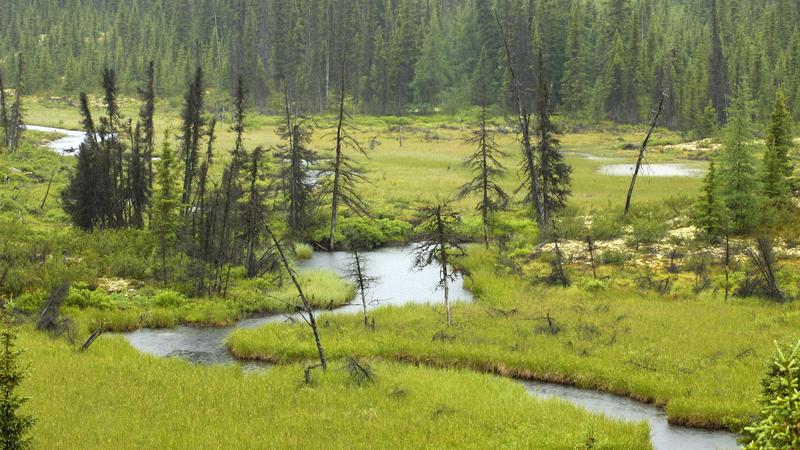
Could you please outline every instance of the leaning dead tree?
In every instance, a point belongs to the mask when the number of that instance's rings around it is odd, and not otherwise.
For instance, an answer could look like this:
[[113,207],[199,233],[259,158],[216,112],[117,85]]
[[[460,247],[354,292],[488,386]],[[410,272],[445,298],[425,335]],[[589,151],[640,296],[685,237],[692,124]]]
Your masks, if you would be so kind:
[[635,184],[643,163],[646,150],[649,140],[655,128],[658,119],[663,109],[664,102],[667,95],[667,91],[663,91],[656,111],[650,122],[650,126],[645,138],[640,148],[637,160],[629,189],[627,195],[624,213],[626,216],[630,209],[631,202]]
[[72,338],[71,329],[72,323],[69,319],[61,317],[61,308],[69,292],[70,286],[69,282],[63,282],[56,286],[50,293],[41,311],[39,319],[37,323],[37,330],[42,331],[46,331],[56,335],[60,335],[66,332],[71,342]]
[[523,98],[522,85],[515,75],[514,66],[508,41],[496,10],[495,16],[504,44],[509,72],[512,91],[517,105],[517,117],[520,136],[520,143],[523,155],[522,171],[526,178],[518,189],[524,192],[525,202],[532,205],[537,223],[541,231],[547,225],[544,221],[545,213],[541,195],[540,176],[532,143],[531,134],[531,113]]
[[756,241],[756,250],[748,249],[748,252],[754,265],[761,277],[764,283],[764,293],[769,297],[777,301],[783,301],[785,297],[779,286],[776,274],[776,258],[771,240],[766,237],[759,237]]
[[[287,258],[280,242],[272,230],[269,225],[265,225],[266,232],[272,244],[271,250],[276,253],[280,260],[281,264],[291,279],[302,305],[305,315],[300,315],[312,330],[320,361],[319,365],[323,370],[327,370],[327,362],[321,340],[313,308],[301,287],[296,273],[290,264]],[[306,377],[308,381],[309,376],[307,371]]]

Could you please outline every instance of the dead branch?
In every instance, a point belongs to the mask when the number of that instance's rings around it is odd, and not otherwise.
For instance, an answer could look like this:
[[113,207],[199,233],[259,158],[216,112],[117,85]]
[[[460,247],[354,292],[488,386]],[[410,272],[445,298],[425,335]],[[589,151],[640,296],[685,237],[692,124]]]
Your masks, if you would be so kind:
[[631,182],[627,195],[624,213],[624,215],[627,215],[630,209],[631,202],[635,184],[643,162],[647,145],[656,125],[658,119],[663,109],[664,100],[667,95],[667,91],[663,91],[661,96],[658,107],[650,123],[650,127],[641,147],[640,147],[638,156]]

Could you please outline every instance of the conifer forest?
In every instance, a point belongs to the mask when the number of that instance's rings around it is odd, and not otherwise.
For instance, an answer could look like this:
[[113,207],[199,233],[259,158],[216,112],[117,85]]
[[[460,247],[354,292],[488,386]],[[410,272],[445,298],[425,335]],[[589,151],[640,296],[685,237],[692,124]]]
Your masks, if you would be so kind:
[[800,126],[800,3],[785,0],[0,0],[0,450],[45,449],[437,448],[456,449],[797,449],[800,440]]

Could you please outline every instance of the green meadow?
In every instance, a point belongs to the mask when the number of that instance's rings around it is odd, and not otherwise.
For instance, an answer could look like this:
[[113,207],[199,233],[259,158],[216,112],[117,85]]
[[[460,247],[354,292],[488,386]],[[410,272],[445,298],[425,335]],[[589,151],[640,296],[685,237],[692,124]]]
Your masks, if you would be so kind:
[[31,398],[23,411],[37,416],[33,443],[37,448],[72,449],[198,448],[211,446],[222,449],[257,448],[487,448],[579,448],[590,439],[601,449],[649,449],[647,426],[640,424],[620,423],[589,414],[560,401],[542,401],[529,397],[523,387],[508,380],[467,371],[429,369],[388,362],[372,362],[372,380],[360,380],[349,375],[344,362],[335,362],[327,372],[314,371],[311,384],[305,384],[302,365],[286,365],[250,372],[235,366],[219,367],[198,366],[176,359],[160,359],[138,353],[121,337],[102,337],[88,352],[80,353],[61,341],[25,329],[19,342],[27,350],[23,357],[31,369],[22,393]]

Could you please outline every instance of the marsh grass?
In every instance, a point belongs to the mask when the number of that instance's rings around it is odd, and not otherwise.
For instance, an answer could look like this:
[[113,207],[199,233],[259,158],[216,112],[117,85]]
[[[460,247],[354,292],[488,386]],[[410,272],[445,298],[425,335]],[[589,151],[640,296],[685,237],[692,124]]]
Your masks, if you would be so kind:
[[32,398],[25,409],[39,418],[33,434],[35,447],[56,449],[145,448],[297,448],[312,449],[389,447],[398,448],[536,448],[573,449],[591,433],[598,439],[596,449],[649,449],[647,425],[621,423],[590,414],[561,401],[531,399],[520,384],[490,376],[454,370],[437,370],[376,361],[371,364],[375,382],[356,384],[348,373],[345,361],[336,361],[328,372],[315,372],[311,386],[303,383],[303,368],[298,365],[281,366],[250,373],[236,366],[199,367],[177,359],[161,359],[140,354],[119,337],[103,336],[86,352],[80,353],[58,340],[25,330],[19,342],[27,351],[23,358],[30,362],[31,376],[23,384],[23,394]]
[[[739,299],[728,305],[706,299],[674,299],[630,288],[589,291],[576,287],[566,289],[537,287],[511,275],[500,275],[494,269],[496,255],[474,248],[466,262],[470,275],[469,286],[478,297],[477,303],[454,305],[455,326],[445,331],[449,339],[435,339],[442,331],[443,309],[437,306],[410,305],[398,308],[380,308],[372,313],[377,327],[366,332],[356,316],[334,315],[320,317],[326,337],[326,350],[332,358],[356,355],[442,367],[465,368],[523,378],[561,382],[620,394],[665,407],[671,422],[710,428],[727,427],[736,429],[758,410],[759,380],[775,340],[797,335],[800,324],[800,307]],[[304,327],[281,324],[233,332],[227,343],[237,356],[283,363],[310,358],[314,353]],[[547,316],[558,324],[557,333],[547,326]]]
[[310,244],[300,242],[296,242],[294,245],[294,254],[297,259],[304,260],[312,259],[314,251],[313,248]]

